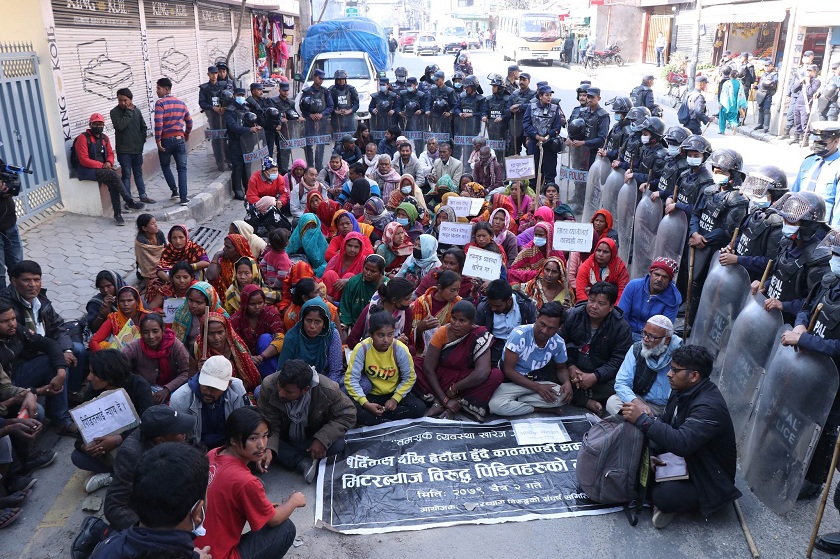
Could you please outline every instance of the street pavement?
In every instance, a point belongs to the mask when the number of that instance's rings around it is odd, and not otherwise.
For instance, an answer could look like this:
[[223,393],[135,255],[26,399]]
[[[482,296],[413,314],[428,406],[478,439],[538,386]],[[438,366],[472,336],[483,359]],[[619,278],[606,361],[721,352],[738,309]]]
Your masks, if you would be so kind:
[[[389,558],[422,553],[445,557],[500,559],[519,557],[554,559],[559,557],[626,558],[698,558],[749,557],[749,551],[731,506],[705,519],[698,515],[680,516],[664,531],[651,527],[649,511],[643,512],[638,526],[631,528],[622,514],[475,526],[471,525],[383,535],[345,536],[314,527],[315,489],[296,475],[274,468],[263,477],[271,501],[285,500],[296,489],[304,492],[308,506],[293,513],[301,545],[291,549],[287,557]],[[127,276],[133,273],[134,214],[127,214],[127,227],[115,227],[112,220],[59,213],[24,232],[25,255],[44,266],[44,286],[66,319],[80,316],[88,299],[94,294],[93,279],[101,268],[113,268]],[[69,459],[74,441],[47,433],[39,446],[56,448],[59,457],[53,465],[36,473],[39,480],[18,521],[2,532],[0,559],[65,558],[87,512],[82,511],[86,475],[74,468]],[[740,475],[736,483],[744,494],[741,505],[760,552],[765,558],[789,558],[804,555],[817,507],[817,499],[799,503],[794,510],[782,518],[769,511],[752,495]],[[190,227],[199,224],[221,229],[244,215],[241,204],[230,199],[226,173],[217,172],[210,153],[203,146],[189,153],[190,195],[217,182],[225,187],[212,192],[220,198],[217,211],[205,216],[197,206],[185,219]],[[713,125],[706,133],[714,147],[731,147],[743,154],[747,170],[769,163],[781,166],[792,180],[806,150],[785,145],[774,145],[730,133],[721,137]],[[567,115],[575,104],[574,88],[588,75],[575,67],[571,69],[540,66],[524,66],[532,75],[532,85],[543,79],[549,80]],[[629,64],[622,68],[600,68],[591,80],[602,89],[604,101],[618,94],[628,94],[644,73],[656,72],[651,65]],[[508,64],[496,53],[481,51],[471,53],[476,74],[489,93],[486,75],[492,71],[504,75]],[[410,75],[420,76],[426,64],[437,63],[450,75],[454,56],[422,57],[398,53],[394,65],[407,67]],[[149,194],[163,203],[150,207],[165,216],[169,192],[160,174],[147,180]],[[829,500],[822,531],[840,530],[840,518]],[[670,124],[676,124],[675,110],[665,106],[665,120]],[[176,221],[160,222],[164,232]],[[93,495],[104,500],[105,488]]]

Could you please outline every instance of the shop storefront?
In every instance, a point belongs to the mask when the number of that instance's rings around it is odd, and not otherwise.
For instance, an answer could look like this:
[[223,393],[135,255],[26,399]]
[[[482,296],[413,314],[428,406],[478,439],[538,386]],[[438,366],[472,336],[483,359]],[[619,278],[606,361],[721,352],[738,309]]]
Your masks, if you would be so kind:
[[783,31],[788,13],[786,1],[772,0],[765,2],[756,2],[709,6],[704,6],[701,13],[701,23],[712,27],[713,39],[711,57],[707,62],[714,64],[720,61],[723,51],[729,51],[735,53],[749,53],[758,58],[770,57],[777,61],[784,48],[784,36]]

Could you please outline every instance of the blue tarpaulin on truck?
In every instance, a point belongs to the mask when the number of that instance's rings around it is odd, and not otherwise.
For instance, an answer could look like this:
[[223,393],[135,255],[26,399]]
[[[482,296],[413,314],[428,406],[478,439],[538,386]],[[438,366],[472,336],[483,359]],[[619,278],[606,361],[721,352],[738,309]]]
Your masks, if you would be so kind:
[[326,52],[359,51],[367,52],[378,71],[386,71],[388,67],[388,52],[387,37],[382,27],[369,18],[356,17],[328,21],[317,24],[309,28],[301,48],[304,68],[304,76],[306,76],[314,58],[319,54]]

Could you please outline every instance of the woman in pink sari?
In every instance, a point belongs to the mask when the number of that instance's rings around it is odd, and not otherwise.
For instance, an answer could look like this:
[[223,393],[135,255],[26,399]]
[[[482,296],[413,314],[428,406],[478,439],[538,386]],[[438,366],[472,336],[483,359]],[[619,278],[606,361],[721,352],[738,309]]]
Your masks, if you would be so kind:
[[516,259],[508,271],[508,277],[511,283],[524,283],[529,281],[537,275],[548,257],[555,256],[559,258],[565,263],[565,257],[562,252],[553,249],[553,223],[539,222],[534,227],[534,239],[525,245],[518,254]]
[[340,299],[344,287],[349,279],[363,271],[365,258],[373,253],[369,243],[364,243],[364,237],[359,233],[352,231],[345,236],[340,252],[328,262],[322,278],[328,297],[337,303]]

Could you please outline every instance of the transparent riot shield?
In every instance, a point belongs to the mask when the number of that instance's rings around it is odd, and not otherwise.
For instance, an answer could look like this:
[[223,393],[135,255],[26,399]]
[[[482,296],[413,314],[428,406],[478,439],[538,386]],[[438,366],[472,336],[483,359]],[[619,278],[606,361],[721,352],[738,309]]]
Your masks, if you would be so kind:
[[332,131],[332,141],[338,144],[344,135],[348,135],[353,136],[356,129],[356,121],[354,112],[347,115],[339,115],[333,114],[331,119]]
[[650,190],[646,190],[642,195],[641,199],[636,208],[633,229],[633,256],[630,267],[631,279],[643,277],[647,273],[654,258],[658,256],[655,252],[656,234],[662,217],[663,207],[661,198],[657,196],[656,200],[652,199]]
[[444,117],[441,115],[437,115],[433,112],[429,121],[429,131],[426,135],[426,140],[433,137],[440,143],[444,141],[450,142],[452,139],[452,117]]
[[742,438],[757,395],[756,391],[765,372],[765,367],[775,347],[779,345],[780,336],[783,326],[781,311],[775,310],[768,312],[764,309],[764,304],[767,299],[762,293],[756,293],[748,298],[747,302],[733,323],[727,346],[734,349],[727,352],[723,360],[718,360],[712,374],[711,379],[719,388],[726,401],[732,419],[737,441]]
[[387,129],[393,122],[393,117],[387,113],[390,111],[390,105],[387,105],[382,108],[376,107],[377,111],[377,114],[370,113],[370,132],[372,140],[377,143],[385,137],[385,133]]
[[227,133],[222,116],[211,110],[212,111],[204,111],[208,121],[208,127],[204,130],[205,139],[210,141],[215,161],[219,170],[225,169],[226,155],[226,141]]
[[486,128],[487,142],[488,146],[495,151],[496,157],[500,163],[504,164],[506,145],[507,123],[504,121],[496,123],[493,115],[494,111],[491,111],[491,115],[488,120]]
[[602,182],[601,178],[605,168],[607,173],[611,169],[609,161],[606,157],[597,156],[594,163],[589,169],[587,177],[586,186],[583,209],[581,220],[585,223],[591,220],[593,213],[601,207],[602,187]]
[[833,361],[826,355],[779,345],[768,363],[754,408],[754,413],[750,416],[740,451],[742,472],[749,487],[762,503],[781,516],[793,509],[819,438],[838,389],[838,371]]
[[240,135],[240,143],[246,168],[249,176],[255,172],[262,169],[262,162],[265,157],[269,156],[269,151],[266,142],[264,129],[261,129],[257,132],[250,132]]
[[[481,117],[471,113],[464,112],[453,117],[454,125],[453,150],[453,157],[462,161],[465,167],[468,166],[466,160],[472,150],[472,141],[481,131]],[[470,114],[464,119],[463,114]]]
[[568,164],[561,164],[562,159],[558,157],[558,164],[556,180],[559,190],[560,199],[565,201],[570,205],[577,216],[581,216],[585,210],[589,163],[590,150],[584,146],[579,147],[571,147],[567,148],[568,158]]
[[407,138],[413,142],[414,152],[418,157],[425,150],[425,135],[427,131],[427,119],[425,115],[421,110],[418,116],[416,112],[406,113],[406,128],[404,133]]
[[[715,358],[716,367],[720,367],[719,361],[724,359],[732,324],[746,303],[750,290],[750,276],[741,265],[720,266],[719,261],[719,251],[712,252],[705,248],[705,252],[710,253],[711,263],[703,288],[698,310],[690,335],[688,344],[699,345],[707,348]],[[695,255],[695,273],[698,265]]]
[[289,120],[281,125],[281,129],[279,133],[280,137],[280,141],[278,145],[278,150],[291,150],[297,148],[303,149],[307,144],[306,132],[304,122],[297,120]]
[[[616,169],[612,169],[602,187],[601,192],[601,202],[600,207],[593,210],[593,214],[598,209],[604,209],[610,212],[615,221],[616,215],[618,194],[624,182],[624,170],[620,168]],[[591,220],[591,214],[588,219],[584,219],[585,222]]]
[[619,245],[618,250],[619,256],[627,265],[631,253],[635,211],[637,203],[638,191],[638,187],[635,179],[631,178],[629,181],[624,183],[618,193],[616,213],[614,215],[614,223],[617,228],[619,240]]
[[325,164],[323,160],[326,147],[332,143],[331,128],[331,122],[327,119],[322,119],[318,121],[307,119],[305,123],[306,137],[306,145],[308,149],[314,150],[314,163],[317,168],[322,168]]
[[663,256],[671,258],[680,263],[682,256],[685,249],[688,229],[688,221],[685,212],[675,208],[670,214],[666,214],[660,222],[656,234],[654,248],[654,253],[655,257]]

